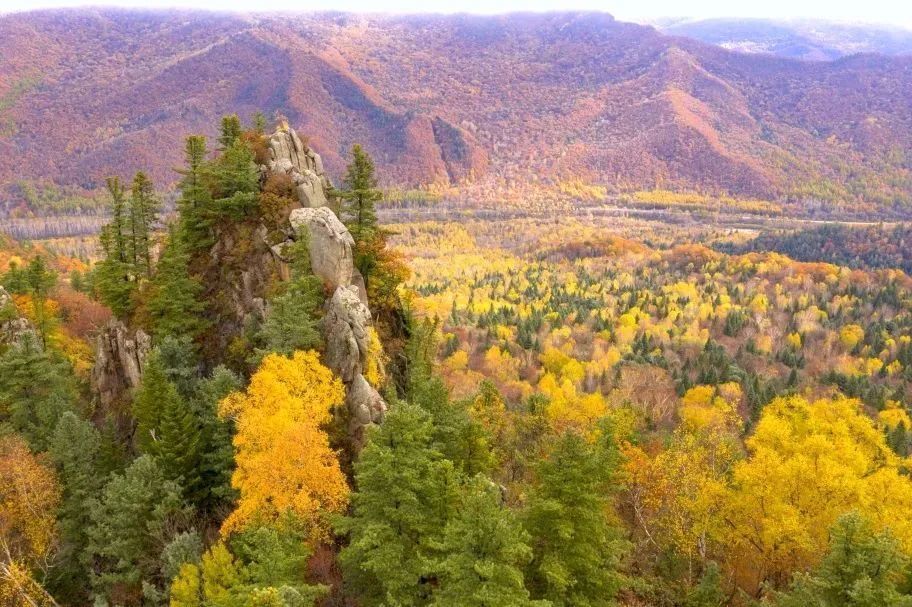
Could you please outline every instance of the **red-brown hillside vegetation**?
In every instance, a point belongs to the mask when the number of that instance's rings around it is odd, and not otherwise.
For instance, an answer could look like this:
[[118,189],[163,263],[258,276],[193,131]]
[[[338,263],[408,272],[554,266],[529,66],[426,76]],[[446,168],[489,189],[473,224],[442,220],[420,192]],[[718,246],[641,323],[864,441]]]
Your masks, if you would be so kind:
[[357,140],[373,154],[390,185],[457,184],[471,197],[490,198],[544,184],[576,180],[608,186],[609,191],[659,188],[719,192],[762,198],[812,198],[866,208],[912,202],[912,58],[857,56],[830,62],[807,62],[734,53],[597,14],[474,16],[370,17],[337,14],[247,17],[200,13],[84,10],[25,13],[0,17],[0,183],[14,194],[18,180],[94,188],[109,174],[148,168],[160,185],[175,181],[182,139],[189,132],[211,132],[220,115],[235,111],[246,119],[258,109],[287,116],[321,154],[332,174],[342,172],[345,150]]

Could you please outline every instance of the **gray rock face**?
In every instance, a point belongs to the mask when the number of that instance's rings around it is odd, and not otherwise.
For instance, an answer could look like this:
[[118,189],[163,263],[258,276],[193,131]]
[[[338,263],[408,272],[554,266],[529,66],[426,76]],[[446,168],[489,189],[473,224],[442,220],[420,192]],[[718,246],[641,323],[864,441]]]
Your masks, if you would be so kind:
[[356,292],[351,288],[342,286],[337,288],[332,298],[327,302],[323,322],[323,328],[326,344],[325,360],[328,366],[337,373],[346,384],[353,382],[363,371],[366,362],[368,350],[368,328],[371,322],[370,311],[360,300]]
[[0,287],[0,345],[18,345],[22,343],[27,339],[32,339],[36,344],[38,343],[37,334],[34,327],[27,319],[19,317],[15,312],[15,308],[11,297],[3,287]]
[[96,345],[95,362],[92,373],[92,384],[103,405],[107,406],[119,401],[140,384],[144,365],[151,348],[151,338],[140,329],[131,332],[120,320],[111,319],[97,337]]
[[321,278],[331,291],[335,291],[338,287],[352,284],[354,270],[352,250],[355,242],[348,230],[328,207],[319,208],[302,208],[292,210],[289,218],[292,228],[299,233],[306,231],[308,238],[308,247],[311,266],[315,275]]
[[368,383],[364,376],[359,374],[349,387],[346,403],[352,415],[352,425],[354,429],[374,424],[382,423],[387,407],[385,402],[378,392]]
[[297,198],[302,206],[313,208],[321,207],[327,204],[326,194],[329,184],[324,172],[322,160],[319,155],[304,144],[294,130],[283,124],[270,137],[268,143],[270,158],[267,167],[270,171],[288,174],[292,179]]

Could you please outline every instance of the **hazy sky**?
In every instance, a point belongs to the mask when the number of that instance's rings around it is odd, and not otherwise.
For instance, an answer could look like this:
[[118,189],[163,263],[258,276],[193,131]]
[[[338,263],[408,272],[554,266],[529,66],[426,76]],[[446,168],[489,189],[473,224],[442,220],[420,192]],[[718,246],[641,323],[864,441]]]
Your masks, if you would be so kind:
[[447,12],[499,13],[526,10],[538,11],[555,10],[597,10],[610,12],[620,19],[641,21],[664,17],[688,16],[697,18],[716,17],[816,18],[832,20],[891,24],[912,27],[912,0],[744,0],[739,2],[731,0],[477,0],[383,0],[245,0],[0,0],[0,12],[92,4],[137,7],[179,7],[239,11],[267,11],[272,10],[295,11],[330,10],[365,12]]

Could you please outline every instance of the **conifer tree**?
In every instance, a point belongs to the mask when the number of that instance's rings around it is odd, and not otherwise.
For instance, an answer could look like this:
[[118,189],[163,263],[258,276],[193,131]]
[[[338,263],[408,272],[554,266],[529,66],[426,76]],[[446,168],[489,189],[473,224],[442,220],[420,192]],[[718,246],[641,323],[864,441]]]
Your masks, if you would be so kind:
[[155,274],[150,287],[150,295],[146,305],[153,336],[159,339],[168,336],[195,338],[206,328],[204,316],[205,304],[199,299],[202,289],[201,283],[189,274],[189,255],[181,232],[172,229],[165,248],[157,265]]
[[137,391],[133,403],[133,415],[136,420],[135,443],[143,453],[154,453],[159,430],[161,425],[164,410],[182,399],[175,386],[168,378],[158,351],[153,351],[145,366],[141,385]]
[[256,207],[259,188],[259,177],[254,160],[254,156],[249,146],[239,139],[235,139],[232,144],[228,146],[214,164],[213,168],[216,185],[217,195],[213,203],[214,209],[218,216],[225,216],[236,220],[243,217]]
[[456,515],[446,526],[443,548],[446,555],[441,565],[440,588],[434,593],[433,607],[517,607],[548,606],[547,601],[531,601],[524,585],[523,568],[531,558],[532,552],[527,543],[528,537],[513,513],[502,504],[500,492],[490,480],[480,476],[468,484]]
[[855,513],[850,513],[840,518],[832,528],[829,552],[813,573],[796,575],[792,588],[789,592],[780,594],[775,603],[780,607],[804,607],[810,605],[822,607],[912,607],[912,596],[900,590],[900,585],[908,574],[908,558],[903,552],[898,542],[887,533],[877,533],[870,523]]
[[42,348],[35,336],[27,336],[22,341],[10,347],[0,355],[0,423],[8,422],[12,428],[24,436],[34,451],[44,451],[47,447],[60,416],[67,411],[74,411],[78,400],[71,365],[56,352]]
[[555,607],[570,606],[596,607],[612,605],[621,580],[618,570],[623,544],[607,516],[609,501],[606,492],[606,472],[605,459],[578,434],[572,431],[564,434],[558,441],[549,457],[538,465],[535,485],[530,494],[524,517],[526,529],[530,533],[534,557],[528,568],[527,584],[534,597],[549,600]]
[[151,276],[152,272],[151,248],[152,244],[152,234],[158,217],[159,203],[156,197],[153,185],[144,172],[140,171],[134,177],[131,189],[129,218],[128,259],[138,275]]
[[180,228],[185,237],[187,248],[192,253],[209,246],[212,240],[209,229],[211,224],[212,200],[212,193],[210,189],[211,168],[206,159],[207,152],[205,136],[193,135],[187,138],[185,144],[185,168],[179,171],[183,177],[180,183],[181,195],[177,203],[181,220]]
[[343,179],[343,186],[338,195],[342,202],[341,211],[341,217],[357,244],[370,238],[378,229],[375,203],[382,199],[382,193],[377,187],[377,183],[373,161],[360,144],[354,144],[351,150],[351,160],[347,167],[347,171]]
[[225,151],[234,145],[240,139],[242,132],[242,127],[240,119],[237,114],[222,116],[219,141],[221,151]]
[[65,412],[60,418],[50,442],[48,451],[58,471],[58,475],[63,490],[61,507],[58,516],[62,542],[60,557],[62,565],[55,576],[54,585],[64,596],[73,598],[72,603],[78,603],[77,597],[81,597],[84,591],[84,582],[88,575],[88,556],[85,552],[88,528],[90,524],[90,505],[97,497],[104,484],[107,472],[102,459],[102,438],[91,422],[81,419],[72,412]]
[[382,605],[428,605],[440,566],[442,533],[445,522],[451,517],[455,503],[457,485],[453,466],[433,445],[433,429],[431,416],[420,407],[404,403],[395,406],[381,426],[374,430],[355,467],[356,492],[352,497],[352,514],[341,523],[341,530],[350,534],[350,543],[342,549],[339,558],[348,583],[352,585],[367,606]]
[[232,502],[236,496],[236,491],[231,485],[231,476],[234,469],[233,422],[219,417],[217,412],[219,402],[232,392],[240,389],[242,384],[241,379],[227,368],[220,366],[215,369],[210,377],[201,382],[198,392],[197,403],[202,431],[203,448],[200,466],[200,474],[205,493],[200,503],[200,508],[208,512],[216,510],[220,505]]
[[94,270],[94,283],[101,301],[110,308],[115,315],[124,319],[132,309],[132,294],[135,288],[133,263],[131,263],[128,248],[129,234],[127,229],[128,220],[123,187],[117,177],[109,177],[106,183],[111,200],[111,221],[102,228],[100,236],[101,247],[104,257]]
[[257,362],[268,353],[277,353],[289,356],[295,351],[312,349],[319,345],[318,314],[323,298],[322,280],[313,275],[310,264],[306,238],[302,238],[284,251],[291,259],[291,280],[286,284],[283,291],[269,301],[269,314],[260,329],[257,336],[261,344],[256,350],[253,362]]
[[87,551],[93,562],[92,586],[99,597],[110,600],[116,589],[120,603],[139,604],[144,583],[155,585],[164,581],[159,578],[159,556],[172,537],[188,520],[191,511],[182,504],[179,485],[166,479],[153,457],[144,454],[138,458],[121,474],[115,474],[105,486],[91,508],[91,524],[88,529]]

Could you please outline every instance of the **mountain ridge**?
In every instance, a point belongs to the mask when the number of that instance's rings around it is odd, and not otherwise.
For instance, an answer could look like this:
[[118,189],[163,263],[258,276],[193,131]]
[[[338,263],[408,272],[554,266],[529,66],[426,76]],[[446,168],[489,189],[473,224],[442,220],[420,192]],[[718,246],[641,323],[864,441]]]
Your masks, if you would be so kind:
[[831,205],[889,207],[909,204],[912,135],[912,58],[858,56],[817,63],[737,53],[596,13],[520,14],[486,17],[468,15],[372,16],[330,13],[263,16],[214,13],[71,9],[0,16],[0,72],[10,75],[0,89],[0,186],[15,200],[18,181],[39,181],[51,175],[56,185],[91,191],[110,172],[147,169],[162,187],[176,181],[176,142],[192,131],[208,134],[220,114],[237,112],[246,119],[257,110],[284,115],[322,156],[331,175],[340,175],[348,146],[359,141],[375,156],[387,186],[431,186],[464,197],[493,200],[528,197],[571,180],[597,184],[610,192],[662,188],[795,200],[821,198]]

